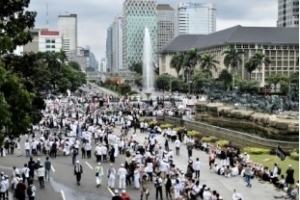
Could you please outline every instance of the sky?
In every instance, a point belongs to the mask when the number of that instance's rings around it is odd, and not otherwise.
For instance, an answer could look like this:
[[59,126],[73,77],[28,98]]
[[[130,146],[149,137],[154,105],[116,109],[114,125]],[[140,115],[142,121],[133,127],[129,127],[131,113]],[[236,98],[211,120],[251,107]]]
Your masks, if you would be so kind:
[[[106,33],[107,29],[115,17],[122,14],[122,5],[125,0],[31,0],[29,10],[37,12],[36,25],[37,28],[46,28],[46,6],[48,3],[49,17],[49,29],[53,30],[57,30],[57,20],[59,14],[73,13],[78,15],[78,45],[82,47],[90,46],[91,51],[93,52],[98,60],[105,57],[106,37]],[[201,0],[157,0],[157,3],[165,3],[170,4],[174,9],[179,2],[190,2],[213,3],[216,5],[217,11],[217,31],[232,27],[237,25],[248,26],[276,26],[277,16],[277,0],[211,0],[207,1]]]

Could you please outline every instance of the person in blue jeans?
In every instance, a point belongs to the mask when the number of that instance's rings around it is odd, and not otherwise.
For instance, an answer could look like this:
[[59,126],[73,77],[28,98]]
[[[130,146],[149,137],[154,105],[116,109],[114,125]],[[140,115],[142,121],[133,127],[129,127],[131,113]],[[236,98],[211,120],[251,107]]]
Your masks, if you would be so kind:
[[75,165],[76,163],[78,153],[76,149],[73,147],[71,152],[72,160],[72,165]]
[[252,173],[251,165],[249,164],[247,164],[245,168],[244,174],[245,176],[245,180],[247,184],[246,187],[252,187],[252,184],[250,183],[251,179]]

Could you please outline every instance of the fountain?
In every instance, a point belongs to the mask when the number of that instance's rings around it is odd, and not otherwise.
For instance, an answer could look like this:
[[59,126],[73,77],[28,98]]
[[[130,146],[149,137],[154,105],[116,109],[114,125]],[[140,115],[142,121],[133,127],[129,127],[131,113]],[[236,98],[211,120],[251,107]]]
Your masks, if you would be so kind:
[[147,100],[150,100],[150,96],[152,92],[154,89],[154,72],[152,54],[152,46],[150,34],[149,30],[146,26],[144,36],[143,55],[143,88],[144,92],[147,97]]

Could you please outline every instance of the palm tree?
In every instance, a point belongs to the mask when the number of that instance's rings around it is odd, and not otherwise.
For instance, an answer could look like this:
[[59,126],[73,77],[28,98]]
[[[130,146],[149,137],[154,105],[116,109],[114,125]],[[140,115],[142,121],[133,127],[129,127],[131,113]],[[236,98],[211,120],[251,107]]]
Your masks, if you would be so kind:
[[184,67],[187,75],[187,79],[189,86],[189,94],[190,92],[190,85],[191,77],[194,72],[195,68],[197,64],[200,60],[201,58],[199,54],[198,55],[198,50],[196,48],[192,48],[185,54],[184,59]]
[[237,51],[234,47],[233,45],[229,45],[228,49],[225,51],[224,51],[222,55],[225,55],[224,60],[224,64],[226,67],[231,69],[231,73],[233,74],[233,89],[234,87],[234,78],[236,70],[242,62],[242,60],[241,56],[245,54],[243,51]]
[[269,58],[265,57],[265,56],[262,52],[258,51],[260,52],[256,52],[250,59],[249,61],[250,65],[249,63],[251,69],[253,69],[253,71],[258,67],[262,67],[263,72],[262,73],[262,82],[264,86],[265,79],[264,81],[265,77],[264,79],[265,72],[264,74],[265,68],[263,67],[268,67],[271,62]]
[[232,82],[232,74],[228,72],[228,70],[226,69],[224,69],[220,72],[218,80],[223,82],[223,84],[227,87],[227,91],[229,89],[228,85]]
[[173,68],[174,68],[177,74],[178,77],[179,75],[179,74],[183,66],[184,61],[184,57],[183,53],[181,53],[177,52],[172,58],[170,64],[172,69]]
[[244,68],[245,66],[245,69],[249,72],[250,76],[250,82],[251,80],[251,76],[252,72],[256,69],[256,66],[252,64],[254,63],[251,62],[251,58],[250,60],[246,62]]
[[216,64],[219,64],[219,61],[215,60],[215,55],[212,55],[207,53],[202,56],[201,57],[201,63],[200,68],[201,68],[205,71],[207,71],[212,77],[212,71],[213,69],[216,73],[217,72],[217,68]]

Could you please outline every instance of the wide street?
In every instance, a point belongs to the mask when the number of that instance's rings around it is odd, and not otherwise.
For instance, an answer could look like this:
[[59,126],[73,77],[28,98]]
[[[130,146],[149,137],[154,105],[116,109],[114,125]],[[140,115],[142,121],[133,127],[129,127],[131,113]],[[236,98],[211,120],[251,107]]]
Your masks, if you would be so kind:
[[[110,200],[112,196],[113,191],[109,190],[106,185],[107,181],[106,174],[100,188],[96,188],[95,177],[95,167],[97,164],[94,156],[90,159],[81,159],[81,151],[78,158],[78,159],[83,167],[83,171],[81,185],[77,186],[73,172],[73,168],[70,156],[59,156],[55,159],[51,159],[52,164],[51,179],[50,183],[46,183],[45,189],[39,189],[39,185],[37,181],[34,181],[38,191],[36,197],[37,200]],[[208,155],[202,151],[194,150],[193,154],[193,158],[199,157],[200,161],[202,162],[200,179],[201,185],[204,184],[208,185],[213,190],[217,190],[225,200],[232,200],[232,192],[234,188],[241,193],[245,199],[254,200],[252,199],[269,200],[274,199],[274,196],[282,196],[281,192],[276,191],[272,185],[265,183],[261,183],[256,179],[252,180],[253,184],[252,188],[247,188],[244,180],[240,177],[225,178],[214,173],[209,170],[208,159]],[[25,156],[19,157],[15,155],[8,155],[8,156],[0,158],[0,170],[3,171],[9,175],[11,175],[12,166],[22,167],[29,160]],[[174,158],[174,162],[176,166],[185,171],[187,162],[188,161],[186,148],[183,144],[181,148],[181,155]],[[140,191],[133,188],[133,186],[128,186],[127,190],[133,200],[138,200],[140,197]],[[125,156],[121,155],[116,160],[114,166],[116,171],[125,160]],[[144,139],[149,134],[137,132],[136,141],[143,144]],[[155,190],[153,184],[150,183],[150,200],[155,199]],[[43,164],[45,160],[45,156],[35,156],[35,160],[40,159]],[[158,142],[163,145],[164,139],[160,134],[157,138]],[[24,148],[25,136],[22,137],[21,146],[24,155]],[[114,130],[116,135],[120,135],[120,127],[116,127]],[[105,173],[109,163],[102,163]],[[174,150],[174,144],[170,142],[170,146]],[[98,89],[107,92],[106,89],[100,88]],[[118,187],[118,180],[116,180],[116,187]],[[93,144],[92,150],[94,150],[95,144]],[[131,130],[129,136],[133,134]]]

